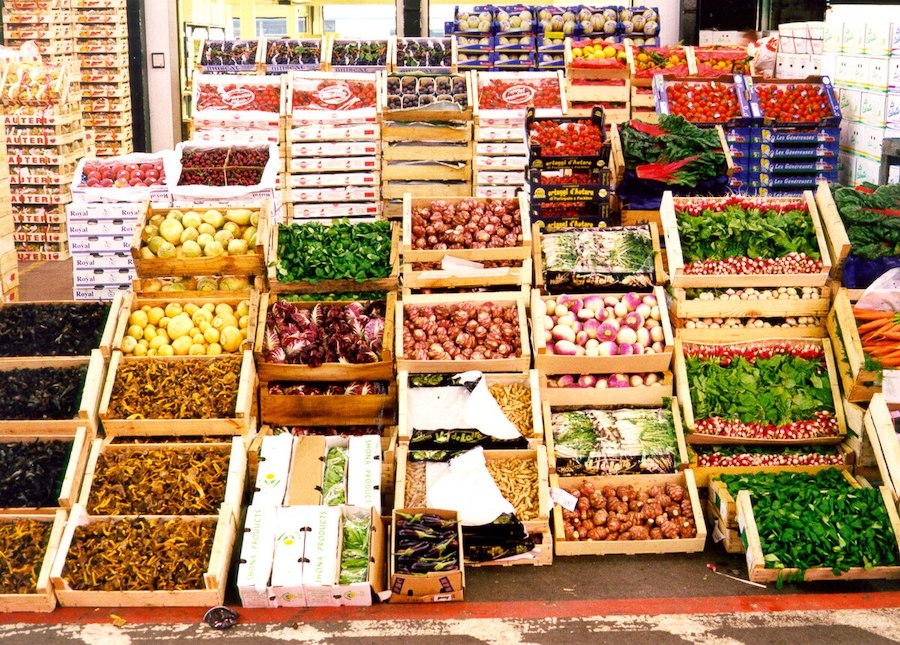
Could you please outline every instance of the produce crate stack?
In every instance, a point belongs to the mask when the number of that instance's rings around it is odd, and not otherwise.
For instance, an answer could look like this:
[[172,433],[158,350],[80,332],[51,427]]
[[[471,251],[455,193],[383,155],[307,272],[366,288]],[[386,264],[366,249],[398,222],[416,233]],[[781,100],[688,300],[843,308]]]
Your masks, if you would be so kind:
[[323,66],[323,70],[331,72],[343,72],[372,73],[386,70],[389,65],[389,39],[367,40],[342,39],[329,35],[326,39],[326,52],[325,59],[327,63]]
[[287,110],[288,118],[286,150],[287,160],[284,201],[291,209],[286,221],[300,222],[304,220],[349,217],[373,217],[381,213],[381,156],[380,127],[378,122],[377,77],[374,72],[292,72]]
[[535,70],[538,64],[537,47],[539,39],[537,34],[540,24],[536,20],[535,7],[507,6],[496,6],[494,16],[495,31],[492,39],[494,52],[492,69],[498,71],[522,71]]
[[287,93],[285,76],[279,75],[245,74],[202,74],[194,74],[192,82],[193,100],[192,141],[204,142],[249,144],[270,143],[281,145],[284,141],[284,131],[282,120],[284,113],[284,101]]
[[472,195],[472,125],[473,101],[471,76],[466,71],[454,75],[386,74],[382,76],[381,134],[382,150],[381,168],[383,211],[388,218],[399,218],[402,214],[402,201],[406,193],[419,197],[439,195],[457,197]]
[[[775,66],[775,78],[783,78],[804,79],[809,76],[822,74],[822,62],[824,47],[825,24],[821,21],[803,22],[778,24],[778,49]],[[883,30],[884,41],[881,52],[891,51],[887,41],[889,30],[886,26]]]
[[840,16],[827,15],[824,27],[824,51],[821,74],[830,76],[834,83],[844,121],[841,130],[839,166],[842,170],[841,183],[845,185],[858,185],[866,182],[880,183],[880,166],[884,150],[883,139],[900,137],[900,89],[895,75],[900,48],[895,36],[895,18],[888,20],[878,16],[865,16],[865,20],[854,16],[852,21]]
[[655,74],[664,73],[684,77],[692,73],[691,63],[693,59],[689,57],[688,48],[675,46],[670,47],[646,46],[638,46],[626,42],[626,51],[630,72],[631,93],[630,98],[631,114],[635,119],[655,124],[658,120],[655,96],[653,92],[652,81]]
[[475,101],[474,113],[475,139],[474,172],[475,196],[511,198],[525,186],[527,160],[527,147],[523,140],[526,108],[535,107],[540,115],[561,116],[566,113],[566,100],[561,69],[554,72],[539,72],[475,73],[473,82]]
[[563,7],[548,6],[540,8],[537,12],[538,24],[537,49],[537,69],[541,71],[564,69],[565,65],[565,43],[574,36],[575,28],[575,15]]
[[266,39],[264,43],[265,47],[262,65],[266,74],[281,74],[293,71],[314,71],[322,69],[325,37],[320,38],[298,39]]
[[124,155],[133,152],[133,139],[130,85],[128,66],[128,32],[125,0],[106,0],[99,2],[88,0],[73,0],[76,38],[76,49],[80,72],[83,117],[86,129],[95,144],[97,156],[103,157]]
[[66,68],[77,90],[78,78],[75,19],[72,0],[54,0],[38,3],[32,0],[11,0],[4,3],[2,10],[4,44],[9,48],[36,47],[43,63],[60,65]]
[[392,37],[389,46],[389,59],[388,72],[403,73],[413,73],[417,72],[435,74],[456,73],[457,69],[452,38],[438,38]]
[[0,188],[0,239],[0,302],[14,302],[18,300],[18,287],[19,283],[18,262],[14,239],[16,219],[12,208],[10,187],[9,166],[6,160],[6,140],[3,136],[3,142],[0,148]]
[[606,43],[602,38],[566,40],[566,94],[569,105],[568,115],[588,116],[595,105],[602,105],[607,128],[610,124],[626,122],[631,119],[631,83],[627,60],[626,45]]
[[75,171],[72,183],[73,202],[66,205],[66,217],[73,268],[74,300],[111,300],[118,292],[129,290],[136,276],[130,249],[136,224],[144,209],[144,202],[149,201],[156,206],[165,206],[172,202],[166,183],[167,171],[172,172],[172,153],[152,154],[135,153],[121,157],[81,159]]
[[602,107],[595,107],[587,119],[575,117],[539,117],[534,108],[528,108],[526,114],[525,133],[528,150],[527,176],[531,219],[548,231],[573,227],[587,228],[618,224],[618,213],[611,204],[612,175],[609,164],[611,149],[605,134]]
[[656,74],[653,78],[653,87],[658,113],[678,115],[701,127],[722,126],[734,166],[734,172],[729,179],[729,187],[735,192],[751,192],[750,168],[750,142],[754,121],[746,94],[744,79],[741,75],[723,76],[716,80],[694,79],[683,79],[665,74]]
[[[69,76],[63,67],[24,62],[12,62],[7,68],[4,90],[3,106],[7,131],[7,155],[9,162],[13,209],[16,226],[15,239],[19,260],[64,260],[69,256],[64,206],[71,201],[71,178],[77,162],[85,153],[85,138],[78,95],[69,91]],[[14,84],[19,83],[19,93],[5,91]]]
[[752,116],[764,124],[751,130],[750,155],[750,185],[753,192],[762,195],[798,195],[805,190],[814,190],[820,181],[836,182],[838,178],[838,158],[842,115],[829,77],[805,81],[777,80],[756,82],[745,76]]
[[485,71],[493,68],[494,56],[494,44],[493,35],[495,30],[493,7],[487,5],[475,7],[472,12],[462,11],[457,6],[452,23],[445,23],[445,34],[451,36],[455,44],[457,64],[460,70],[473,70]]

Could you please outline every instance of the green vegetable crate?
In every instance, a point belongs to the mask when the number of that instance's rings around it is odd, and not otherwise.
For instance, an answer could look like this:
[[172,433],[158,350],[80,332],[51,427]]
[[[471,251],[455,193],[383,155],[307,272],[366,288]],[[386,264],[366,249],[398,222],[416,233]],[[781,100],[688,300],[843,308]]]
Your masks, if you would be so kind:
[[[103,385],[107,372],[107,364],[100,350],[96,348],[89,356],[70,357],[10,358],[0,359],[0,371],[4,372],[17,370],[33,379],[46,379],[44,370],[70,370],[78,368],[86,370],[83,383],[77,396],[77,405],[71,418],[52,418],[51,413],[47,412],[48,419],[0,419],[0,432],[15,435],[29,435],[54,434],[74,436],[80,428],[87,428],[88,440],[93,440],[99,425],[98,411]],[[10,395],[0,391],[0,397]]]
[[[804,346],[816,345],[822,347],[834,409],[833,416],[837,424],[838,431],[836,435],[805,438],[777,439],[721,435],[698,432],[698,424],[695,415],[692,391],[690,387],[684,348],[699,344],[676,337],[674,369],[676,389],[681,402],[685,428],[687,429],[686,440],[688,444],[705,444],[724,445],[728,444],[753,445],[817,445],[838,444],[844,441],[847,434],[846,420],[844,414],[838,378],[830,342],[827,338],[784,339],[776,338],[736,343],[699,343],[705,346],[723,350],[728,349],[741,350],[780,344],[800,343]],[[740,393],[735,392],[735,398]]]
[[[369,246],[352,230],[355,225],[338,223],[330,225],[346,230],[343,237],[321,237],[316,242],[318,255],[333,255],[329,263],[334,274],[353,274],[359,278],[337,278],[308,276],[307,280],[293,280],[279,279],[279,269],[284,264],[278,248],[281,228],[291,228],[321,226],[317,224],[295,224],[283,225],[273,235],[271,256],[273,260],[268,269],[270,291],[274,293],[332,293],[389,291],[398,289],[400,228],[395,224],[389,225],[391,240],[387,256],[375,256],[374,243]],[[297,247],[286,251],[295,255],[302,255],[317,249]],[[364,236],[370,240],[377,235],[374,230]],[[323,268],[308,264],[310,270]],[[337,245],[335,249],[327,250],[331,244]],[[384,269],[389,267],[389,273],[384,276]],[[368,228],[374,227],[368,224],[362,224]],[[384,277],[373,277],[380,274]]]
[[895,500],[900,502],[900,436],[895,432],[893,420],[889,409],[882,394],[878,393],[874,395],[866,413],[864,420],[865,429],[874,451],[876,461],[883,483],[892,490]]
[[837,357],[837,370],[845,397],[852,402],[866,402],[882,390],[882,371],[879,365],[867,357],[863,349],[848,292],[845,288],[840,288],[835,295],[832,307],[826,319],[826,327]]
[[54,513],[31,515],[5,515],[0,518],[0,525],[24,520],[32,522],[51,524],[49,539],[41,561],[34,563],[37,574],[37,579],[34,591],[29,593],[0,593],[0,612],[51,612],[56,608],[57,600],[50,578],[51,570],[59,548],[67,518],[67,512],[63,510],[58,510]]
[[[811,221],[818,255],[821,260],[821,267],[814,271],[790,273],[785,272],[771,273],[718,273],[695,270],[691,272],[687,264],[676,214],[676,209],[703,207],[710,204],[727,203],[730,198],[673,197],[671,190],[663,194],[660,211],[667,256],[670,282],[675,288],[701,288],[780,287],[785,286],[806,287],[824,287],[828,283],[832,268],[832,264],[825,232],[812,191],[805,191],[802,198]],[[760,197],[753,200],[756,205],[762,204],[775,210],[798,201],[794,198]],[[738,227],[740,222],[733,222],[729,226]],[[796,244],[796,239],[789,244]]]
[[[0,510],[0,516],[27,514],[51,514],[60,509],[70,509],[76,501],[85,473],[90,447],[90,442],[94,434],[85,427],[78,427],[73,435],[66,432],[55,433],[47,431],[28,436],[0,434],[0,443],[8,449],[14,445],[32,444],[40,442],[67,442],[71,443],[66,460],[60,473],[52,473],[45,470],[43,476],[47,478],[55,477],[60,481],[55,503],[47,506],[33,507],[11,506],[8,499],[3,501],[4,506]],[[36,463],[36,470],[43,467],[41,463]],[[32,491],[34,491],[33,484],[29,484]]]
[[550,481],[551,488],[573,489],[579,487],[585,482],[592,483],[596,490],[601,490],[605,486],[633,486],[638,493],[645,491],[655,486],[663,487],[667,484],[677,484],[683,487],[686,499],[690,499],[696,528],[696,536],[691,538],[660,539],[616,541],[568,540],[564,539],[562,506],[554,504],[553,511],[554,533],[554,551],[556,556],[602,555],[627,555],[673,553],[692,553],[704,551],[707,531],[696,483],[693,474],[689,469],[674,474],[641,475],[587,476],[561,477],[551,474]]
[[826,241],[832,265],[831,270],[831,276],[834,281],[841,282],[844,264],[851,250],[851,244],[844,224],[834,200],[830,187],[827,183],[821,182],[815,192],[815,200],[819,215],[824,226]]
[[[813,567],[805,569],[791,568],[772,568],[765,566],[768,561],[760,540],[760,533],[754,513],[752,498],[749,491],[741,490],[736,501],[740,536],[745,545],[747,566],[750,580],[755,582],[779,584],[790,581],[804,581],[883,579],[900,579],[900,565],[889,566],[853,567],[843,571],[834,572],[831,568],[821,567]],[[887,486],[883,486],[878,490],[884,504],[890,526],[893,532],[894,560],[900,559],[900,518],[891,493]],[[871,521],[867,518],[862,518],[862,522]]]

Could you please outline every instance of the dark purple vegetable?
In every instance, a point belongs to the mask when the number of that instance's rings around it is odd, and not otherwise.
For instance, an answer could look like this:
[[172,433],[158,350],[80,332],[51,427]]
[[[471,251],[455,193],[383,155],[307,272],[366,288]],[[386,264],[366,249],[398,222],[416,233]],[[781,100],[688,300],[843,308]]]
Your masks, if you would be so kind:
[[77,416],[79,403],[87,371],[86,366],[58,368],[52,367],[19,369],[0,371],[0,420],[57,420],[72,419]]
[[44,507],[56,507],[68,460],[72,445],[71,441],[36,441],[18,442],[0,443],[0,507],[9,508]]
[[81,356],[90,354],[91,350],[98,347],[110,307],[109,303],[22,303],[10,304],[0,307],[0,356]]

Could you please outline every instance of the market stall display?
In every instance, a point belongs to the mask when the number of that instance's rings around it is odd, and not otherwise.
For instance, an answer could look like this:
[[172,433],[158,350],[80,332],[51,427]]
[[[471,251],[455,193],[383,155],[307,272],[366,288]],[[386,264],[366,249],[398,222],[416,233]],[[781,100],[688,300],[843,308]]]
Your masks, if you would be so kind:
[[390,43],[390,62],[388,71],[404,73],[412,72],[435,73],[445,74],[456,73],[456,62],[453,58],[453,48],[451,38],[434,38],[392,37]]
[[377,79],[374,72],[337,73],[333,72],[292,72],[287,111],[291,120],[287,130],[287,167],[285,199],[291,206],[290,216],[285,222],[301,222],[306,219],[352,217],[372,217],[381,213],[381,151]]
[[691,60],[688,48],[677,46],[637,46],[633,42],[625,49],[629,65],[631,89],[630,105],[633,118],[650,123],[659,121],[655,107],[656,103],[652,88],[652,80],[655,74],[662,73],[683,77],[691,74]]
[[73,434],[48,432],[28,436],[5,434],[0,437],[0,458],[6,474],[0,481],[0,496],[5,514],[16,513],[27,515],[53,513],[59,509],[70,509],[77,499],[85,470],[90,443],[90,437],[86,427],[78,427]]
[[589,116],[594,106],[599,105],[603,107],[605,125],[627,122],[631,117],[631,87],[630,73],[627,63],[626,45],[609,43],[600,37],[588,38],[567,39],[565,46],[566,66],[566,93],[569,104],[568,114],[574,116]]
[[314,71],[322,69],[324,45],[324,37],[320,38],[282,39],[266,39],[264,59],[262,63],[267,74],[275,74],[288,73],[294,71]]
[[4,515],[0,520],[0,543],[10,565],[10,573],[4,576],[0,590],[0,612],[50,612],[55,609],[57,602],[50,580],[50,569],[61,539],[67,516],[65,511],[59,510],[52,514],[39,514],[26,516]]

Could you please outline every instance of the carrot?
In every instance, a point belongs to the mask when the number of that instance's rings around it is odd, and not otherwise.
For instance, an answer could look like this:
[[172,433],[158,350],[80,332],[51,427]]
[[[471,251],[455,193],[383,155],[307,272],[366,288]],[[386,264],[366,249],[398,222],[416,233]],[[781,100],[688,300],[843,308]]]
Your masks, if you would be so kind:
[[887,320],[884,318],[880,318],[861,324],[863,325],[858,325],[858,331],[861,335],[873,331],[892,327],[896,324],[891,320]]
[[892,359],[886,359],[888,358],[880,359],[879,362],[883,368],[893,368],[900,367],[900,354],[896,358]]
[[882,319],[890,317],[894,315],[894,312],[889,312],[873,310],[852,308],[853,316],[858,320],[869,321]]
[[900,329],[896,329],[884,333],[882,336],[885,340],[900,341]]
[[891,343],[864,345],[864,351],[874,357],[879,357],[888,355],[900,351],[900,347],[897,343]]

